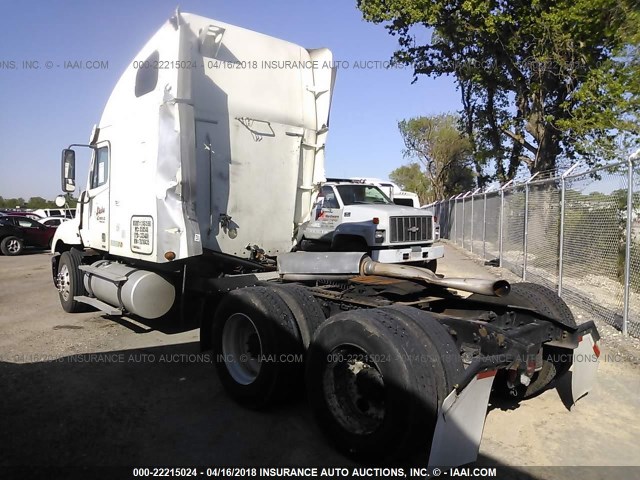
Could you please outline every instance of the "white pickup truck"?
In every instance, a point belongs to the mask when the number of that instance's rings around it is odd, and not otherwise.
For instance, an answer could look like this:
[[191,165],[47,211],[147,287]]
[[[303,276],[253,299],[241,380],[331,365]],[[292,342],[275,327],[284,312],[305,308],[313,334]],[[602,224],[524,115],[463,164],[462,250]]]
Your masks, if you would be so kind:
[[319,250],[367,252],[375,261],[386,263],[424,263],[430,270],[435,271],[437,266],[437,259],[444,256],[444,246],[434,244],[439,240],[439,234],[432,212],[411,207],[396,205],[378,186],[361,181],[334,179],[329,179],[320,188],[310,221],[300,227],[297,234],[298,245],[301,250]]

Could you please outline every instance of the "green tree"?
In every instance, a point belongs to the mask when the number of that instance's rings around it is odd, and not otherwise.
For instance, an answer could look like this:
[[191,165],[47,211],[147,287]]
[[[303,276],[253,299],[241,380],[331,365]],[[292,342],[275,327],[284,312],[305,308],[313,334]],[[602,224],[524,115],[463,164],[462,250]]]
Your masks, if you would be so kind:
[[395,169],[389,174],[389,178],[395,183],[399,185],[403,190],[415,193],[418,195],[421,204],[430,202],[433,196],[430,184],[426,176],[422,170],[420,164],[414,162],[407,165],[404,165]]
[[79,199],[74,197],[72,193],[66,193],[65,196],[66,201],[69,208],[76,208]]
[[26,202],[25,201],[22,197],[16,198],[4,198],[0,197],[0,202],[1,200],[0,207],[3,208],[12,209],[17,207],[21,208],[25,206]]
[[27,207],[33,209],[45,208],[49,208],[51,203],[51,202],[41,197],[31,197],[27,203]]
[[[423,191],[426,198],[420,201],[435,201],[472,188],[475,183],[474,175],[469,166],[471,162],[471,146],[469,141],[457,128],[458,119],[455,115],[447,114],[418,117],[400,121],[398,125],[405,144],[404,157],[419,161],[424,167],[425,184],[422,180],[414,180],[420,185],[426,185]],[[403,171],[404,175],[412,171]],[[417,167],[412,167],[414,172]],[[400,182],[406,186],[406,182]]]
[[358,5],[366,20],[385,24],[388,31],[399,38],[399,49],[393,56],[398,63],[413,66],[415,79],[420,75],[434,76],[451,75],[455,78],[462,100],[461,125],[472,145],[479,186],[483,186],[490,176],[486,174],[488,162],[495,161],[495,175],[502,181],[513,178],[523,162],[531,172],[556,169],[559,160],[572,161],[580,157],[589,163],[616,158],[637,142],[640,134],[640,62],[638,58],[640,39],[640,15],[637,0],[399,0],[358,0]]

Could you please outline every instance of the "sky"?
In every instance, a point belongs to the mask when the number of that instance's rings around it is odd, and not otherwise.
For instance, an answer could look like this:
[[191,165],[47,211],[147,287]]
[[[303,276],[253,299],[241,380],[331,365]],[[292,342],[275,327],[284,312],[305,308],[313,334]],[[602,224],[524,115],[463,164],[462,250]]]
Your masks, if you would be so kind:
[[[93,127],[99,120],[108,97],[120,76],[146,42],[175,11],[177,0],[45,1],[2,2],[3,22],[0,31],[0,196],[6,198],[39,196],[51,199],[60,193],[60,151],[71,143],[86,143]],[[397,127],[398,121],[411,117],[460,110],[460,99],[452,79],[445,77],[434,79],[422,77],[412,85],[412,69],[354,69],[354,62],[390,60],[398,42],[382,26],[365,22],[356,6],[356,0],[329,0],[322,2],[303,0],[254,1],[250,0],[183,0],[179,5],[181,11],[193,13],[290,41],[306,48],[329,47],[335,59],[350,67],[338,69],[332,106],[330,130],[326,147],[326,175],[334,177],[368,177],[387,178],[392,170],[408,162],[403,156],[403,143]],[[65,68],[65,62],[95,60],[104,68],[80,69]],[[87,165],[79,154],[77,184],[85,184]]]

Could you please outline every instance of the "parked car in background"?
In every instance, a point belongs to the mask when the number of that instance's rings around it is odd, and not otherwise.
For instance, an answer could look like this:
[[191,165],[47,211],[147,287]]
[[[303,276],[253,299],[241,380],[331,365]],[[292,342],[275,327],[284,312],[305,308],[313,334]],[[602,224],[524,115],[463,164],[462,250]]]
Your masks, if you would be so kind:
[[421,207],[419,197],[416,193],[402,190],[402,188],[392,181],[375,178],[351,178],[351,180],[357,183],[365,183],[377,186],[394,204],[408,207],[419,208]]
[[399,205],[407,206],[415,208],[420,208],[420,204],[419,197],[416,193],[406,191],[398,190],[399,191],[394,191],[393,195],[392,200],[394,204]]
[[54,217],[49,217],[41,218],[37,220],[40,223],[47,226],[54,227],[58,227],[61,223],[66,221],[70,219],[69,218],[53,216]]
[[32,213],[36,214],[43,218],[50,217],[62,217],[70,219],[75,217],[76,208],[69,209],[59,208],[46,208],[44,209],[35,209]]
[[0,236],[0,251],[5,255],[18,255],[22,253],[27,246],[45,248],[49,248],[53,237],[56,231],[56,227],[47,226],[24,216],[8,215],[0,218],[0,224],[3,227]]
[[14,251],[21,249],[24,243],[22,232],[10,222],[6,222],[7,216],[5,215],[0,216],[0,251],[7,255],[15,255]]
[[38,214],[31,211],[15,210],[6,210],[3,212],[4,216],[21,216],[29,218],[33,220],[38,220],[43,217],[42,216]]

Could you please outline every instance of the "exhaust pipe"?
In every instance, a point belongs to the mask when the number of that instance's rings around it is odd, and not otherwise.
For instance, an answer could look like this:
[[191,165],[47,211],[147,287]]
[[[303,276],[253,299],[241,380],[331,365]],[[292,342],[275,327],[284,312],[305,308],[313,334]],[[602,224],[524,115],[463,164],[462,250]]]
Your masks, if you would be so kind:
[[511,287],[508,281],[501,280],[495,281],[491,280],[467,278],[440,278],[428,269],[396,264],[387,264],[376,262],[364,254],[357,252],[325,252],[321,253],[307,252],[297,252],[293,253],[283,253],[278,256],[278,273],[281,279],[291,281],[302,281],[322,279],[338,279],[342,280],[361,275],[375,275],[409,280],[428,285],[433,285],[490,296],[506,296],[510,291]]
[[500,297],[508,295],[511,289],[509,282],[502,280],[495,281],[491,280],[468,278],[440,278],[431,271],[424,268],[395,264],[388,264],[376,262],[367,257],[362,259],[360,271],[361,275],[376,275],[418,281],[423,283],[475,293],[490,296],[495,296]]

